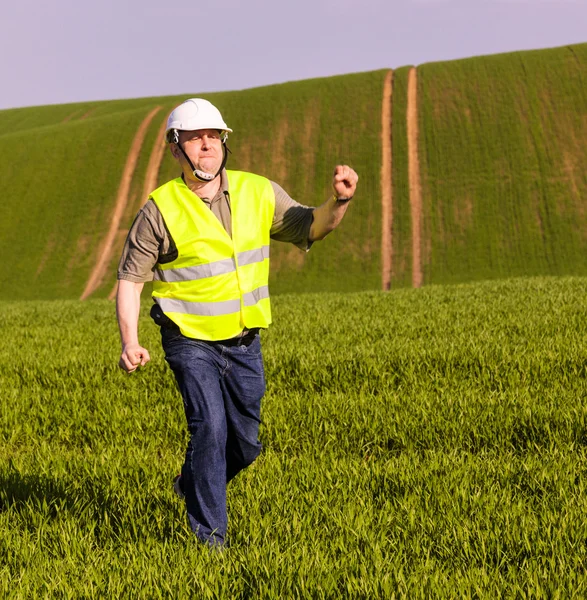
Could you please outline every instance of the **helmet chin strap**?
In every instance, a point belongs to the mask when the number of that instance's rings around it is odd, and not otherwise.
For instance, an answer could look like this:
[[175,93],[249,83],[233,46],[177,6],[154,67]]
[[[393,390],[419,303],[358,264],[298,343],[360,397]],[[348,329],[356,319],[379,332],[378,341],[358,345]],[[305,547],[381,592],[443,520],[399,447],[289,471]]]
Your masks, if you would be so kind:
[[199,181],[204,183],[212,181],[219,175],[226,165],[227,159],[227,155],[230,151],[226,145],[226,141],[222,141],[223,155],[223,160],[219,169],[216,174],[207,173],[201,170],[195,168],[192,162],[183,148],[177,136],[174,141],[182,153],[190,168],[194,177]]

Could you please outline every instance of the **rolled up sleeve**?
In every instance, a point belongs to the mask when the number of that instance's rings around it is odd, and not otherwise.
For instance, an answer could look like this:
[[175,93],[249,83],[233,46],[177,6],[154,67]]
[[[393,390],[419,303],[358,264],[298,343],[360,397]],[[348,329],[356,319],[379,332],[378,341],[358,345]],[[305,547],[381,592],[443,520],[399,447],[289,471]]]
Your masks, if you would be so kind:
[[273,240],[292,243],[302,250],[308,251],[313,243],[309,241],[310,230],[313,220],[313,215],[314,207],[305,206],[292,199],[278,184],[271,182],[275,193],[275,211],[270,236]]
[[158,261],[160,254],[166,252],[165,244],[169,245],[159,211],[151,199],[138,213],[128,233],[123,249],[117,272],[117,278],[138,283],[144,283],[153,280],[153,268]]

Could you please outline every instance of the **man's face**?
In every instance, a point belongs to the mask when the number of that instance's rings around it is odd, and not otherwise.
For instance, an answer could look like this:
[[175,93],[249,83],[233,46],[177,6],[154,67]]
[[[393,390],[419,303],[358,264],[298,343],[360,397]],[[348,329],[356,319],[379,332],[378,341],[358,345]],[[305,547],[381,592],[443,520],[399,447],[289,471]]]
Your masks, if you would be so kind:
[[[223,158],[223,150],[222,146],[221,135],[217,130],[209,129],[201,129],[203,130],[185,131],[179,131],[179,140],[185,152],[188,156],[196,169],[209,173],[216,174],[220,168]],[[171,145],[173,155],[180,163],[185,173],[190,174],[191,170],[184,157],[175,144]]]

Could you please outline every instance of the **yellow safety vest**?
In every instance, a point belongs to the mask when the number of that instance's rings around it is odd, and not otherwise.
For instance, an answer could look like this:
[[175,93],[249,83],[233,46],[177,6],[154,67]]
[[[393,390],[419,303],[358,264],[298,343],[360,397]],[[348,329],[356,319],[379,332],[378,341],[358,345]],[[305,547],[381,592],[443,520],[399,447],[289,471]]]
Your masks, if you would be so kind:
[[174,179],[155,190],[151,196],[162,215],[167,228],[177,247],[178,257],[170,263],[155,265],[153,297],[168,317],[179,326],[182,333],[187,337],[205,340],[223,340],[236,336],[245,328],[266,327],[272,322],[268,289],[270,232],[275,208],[275,195],[270,181],[263,177],[245,172],[227,171],[231,210],[232,238],[209,208],[187,187],[181,178]]

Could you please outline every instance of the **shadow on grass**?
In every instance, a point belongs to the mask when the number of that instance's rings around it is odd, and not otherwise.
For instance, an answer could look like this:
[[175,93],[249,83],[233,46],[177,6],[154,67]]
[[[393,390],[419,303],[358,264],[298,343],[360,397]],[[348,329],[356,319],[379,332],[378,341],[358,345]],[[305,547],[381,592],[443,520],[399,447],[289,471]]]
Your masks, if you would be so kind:
[[9,512],[20,521],[21,526],[30,531],[36,530],[41,522],[48,522],[72,518],[80,529],[92,530],[97,538],[135,541],[149,537],[161,541],[176,537],[180,529],[178,519],[182,519],[179,503],[172,496],[155,498],[147,494],[133,493],[126,489],[114,486],[110,480],[86,477],[82,480],[75,480],[70,477],[54,477],[45,474],[21,473],[14,469],[0,472],[0,512]]
[[17,471],[0,472],[0,510],[4,511],[12,507],[18,510],[20,505],[50,505],[56,503],[74,505],[65,481],[53,478],[45,475],[31,474],[22,474]]

